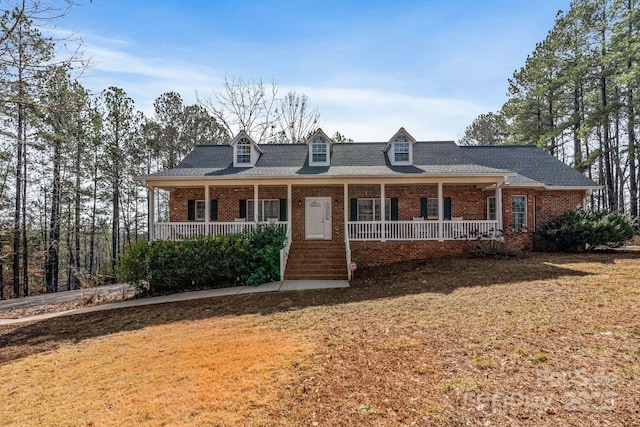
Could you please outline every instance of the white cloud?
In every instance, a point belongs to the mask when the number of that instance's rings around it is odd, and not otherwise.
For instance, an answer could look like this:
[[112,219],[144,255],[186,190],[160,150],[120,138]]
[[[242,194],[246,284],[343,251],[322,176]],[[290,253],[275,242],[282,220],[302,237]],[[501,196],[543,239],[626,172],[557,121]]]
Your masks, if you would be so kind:
[[153,103],[156,98],[167,91],[175,91],[179,93],[187,104],[196,103],[196,91],[204,94],[222,80],[222,74],[216,70],[208,67],[186,62],[151,56],[137,55],[128,52],[129,45],[126,41],[91,37],[91,43],[84,44],[83,49],[87,58],[90,62],[90,68],[84,72],[81,78],[82,83],[94,93],[98,93],[110,86],[121,87],[135,102],[138,109],[150,116],[153,112]]
[[378,90],[335,88],[296,87],[291,89],[308,95],[313,103],[318,104],[325,132],[332,134],[337,131],[357,141],[384,141],[391,137],[402,126],[418,140],[454,140],[459,138],[466,127],[481,113],[489,111],[491,107],[460,99],[419,97],[401,93]]
[[[491,107],[466,100],[453,98],[425,97],[377,88],[372,89],[362,88],[309,86],[287,86],[285,82],[279,81],[281,94],[291,90],[308,95],[311,101],[319,107],[323,129],[329,134],[339,132],[357,141],[382,141],[388,139],[402,126],[419,140],[448,140],[457,139],[478,114],[490,111]],[[196,103],[195,92],[206,95],[223,83],[224,73],[206,66],[153,56],[135,55],[129,52],[131,47],[125,40],[90,37],[91,42],[83,46],[87,57],[91,59],[91,67],[82,78],[82,83],[96,94],[110,86],[120,86],[135,102],[138,109],[149,115],[153,114],[153,101],[163,93],[173,91],[180,93],[187,104]]]

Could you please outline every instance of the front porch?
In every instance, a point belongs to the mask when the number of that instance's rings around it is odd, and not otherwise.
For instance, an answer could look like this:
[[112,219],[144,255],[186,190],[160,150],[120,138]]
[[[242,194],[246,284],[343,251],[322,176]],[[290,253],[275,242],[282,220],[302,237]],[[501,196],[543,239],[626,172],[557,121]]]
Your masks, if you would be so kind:
[[260,224],[270,224],[287,229],[287,234],[293,241],[314,239],[305,230],[310,227],[307,200],[324,200],[326,212],[320,211],[322,222],[329,227],[322,240],[348,241],[421,241],[488,240],[500,238],[503,230],[502,191],[500,182],[487,183],[443,182],[428,184],[372,184],[364,182],[338,185],[268,185],[254,185],[238,187],[205,185],[201,187],[171,188],[169,221],[157,221],[154,214],[155,189],[150,187],[150,211],[152,218],[149,235],[152,240],[180,240],[202,235],[219,235],[252,230]]

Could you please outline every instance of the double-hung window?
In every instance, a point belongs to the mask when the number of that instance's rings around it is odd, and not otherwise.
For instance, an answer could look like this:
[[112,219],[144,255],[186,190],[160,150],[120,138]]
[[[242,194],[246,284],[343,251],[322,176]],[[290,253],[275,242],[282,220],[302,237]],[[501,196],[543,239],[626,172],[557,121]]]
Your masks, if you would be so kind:
[[[381,221],[381,207],[379,198],[368,198],[366,199],[357,199],[357,221]],[[385,220],[390,221],[391,219],[391,198],[385,198]]]
[[492,196],[487,198],[487,219],[490,220],[495,220],[497,219],[496,210],[496,196]]
[[196,200],[195,203],[195,215],[194,219],[197,220],[205,220],[205,211],[206,209],[204,200]]
[[426,218],[429,219],[437,219],[438,217],[438,199],[436,198],[427,198],[426,207]]
[[[266,221],[270,219],[274,220],[278,220],[280,217],[280,199],[267,199],[263,200],[258,200],[258,222],[262,222]],[[254,200],[249,199],[251,200],[247,200],[247,215],[249,223],[254,221]]]
[[394,156],[396,162],[409,162],[409,142],[395,142],[394,147]]
[[515,230],[525,230],[527,223],[527,196],[512,196],[512,228]]
[[327,147],[328,145],[324,138],[318,136],[313,139],[312,146],[312,163],[327,163]]
[[237,157],[236,162],[238,164],[251,164],[251,144],[249,140],[245,138],[243,138],[238,141],[236,148]]

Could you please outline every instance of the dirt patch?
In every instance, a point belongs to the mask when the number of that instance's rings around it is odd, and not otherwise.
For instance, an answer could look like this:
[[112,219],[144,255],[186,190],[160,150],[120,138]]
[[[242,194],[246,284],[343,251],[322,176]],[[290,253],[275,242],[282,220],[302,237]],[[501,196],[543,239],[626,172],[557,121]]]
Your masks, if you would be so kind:
[[[525,259],[443,259],[358,271],[350,289],[233,296],[72,316],[25,325],[0,328],[1,400],[26,403],[0,411],[0,418],[19,424],[57,415],[55,424],[73,424],[75,417],[82,423],[118,417],[136,424],[158,424],[163,416],[169,424],[201,425],[401,425],[632,425],[640,422],[640,258],[634,254],[535,254]],[[64,415],[64,404],[45,414],[44,405],[57,396],[83,400],[87,401]],[[31,389],[20,385],[32,377]],[[224,394],[228,387],[237,385],[231,395]],[[234,358],[237,351],[248,357]]]

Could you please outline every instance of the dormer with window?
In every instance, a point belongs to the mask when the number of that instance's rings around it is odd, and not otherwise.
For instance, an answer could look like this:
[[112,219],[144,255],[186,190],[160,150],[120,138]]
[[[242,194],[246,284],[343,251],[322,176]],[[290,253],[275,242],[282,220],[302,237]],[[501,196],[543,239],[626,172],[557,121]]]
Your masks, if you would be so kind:
[[413,165],[413,144],[415,143],[415,139],[407,132],[402,127],[392,138],[385,147],[390,163],[394,166]]
[[331,139],[319,128],[309,139],[307,142],[309,149],[309,166],[330,166],[331,146]]
[[262,151],[258,145],[253,141],[245,131],[240,131],[231,143],[233,150],[233,167],[254,167]]

